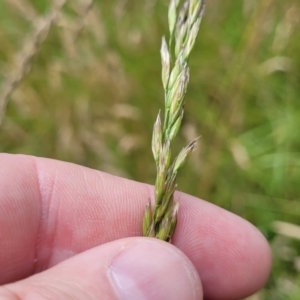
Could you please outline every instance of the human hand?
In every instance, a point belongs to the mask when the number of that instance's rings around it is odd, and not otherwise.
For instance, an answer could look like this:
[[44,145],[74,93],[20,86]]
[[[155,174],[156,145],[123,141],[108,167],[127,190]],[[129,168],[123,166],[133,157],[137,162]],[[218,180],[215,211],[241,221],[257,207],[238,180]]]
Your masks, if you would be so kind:
[[0,154],[0,284],[0,299],[159,299],[240,299],[254,292],[263,286],[269,274],[271,262],[270,249],[262,234],[248,222],[235,215],[209,203],[180,192],[180,206],[177,226],[172,242],[175,246],[155,239],[141,237],[141,223],[145,205],[152,196],[153,188],[148,185],[131,181],[73,164],[48,159],[19,155]]

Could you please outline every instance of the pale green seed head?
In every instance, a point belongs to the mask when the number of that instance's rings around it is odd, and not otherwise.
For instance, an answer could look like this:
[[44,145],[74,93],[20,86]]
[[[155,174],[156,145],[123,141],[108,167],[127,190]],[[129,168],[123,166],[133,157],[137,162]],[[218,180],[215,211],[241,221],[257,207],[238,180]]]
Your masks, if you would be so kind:
[[164,168],[167,169],[169,168],[171,159],[171,153],[170,142],[171,142],[169,138],[167,138],[164,145],[163,144],[162,154],[161,154],[164,158]]
[[156,179],[155,190],[155,205],[158,206],[161,204],[164,191],[163,186],[164,188],[164,180],[163,178],[159,178],[159,176],[158,175]]
[[188,24],[187,20],[188,12],[188,5],[189,7],[188,1],[185,1],[180,10],[179,13],[176,25],[175,36],[175,54],[176,56],[179,54],[180,50],[183,46],[184,45],[184,41],[188,32]]
[[[177,120],[181,115],[182,113],[183,115],[185,102],[184,100],[184,96],[181,100],[180,104],[179,102],[178,105],[177,110],[173,113],[172,114],[171,118],[170,116],[169,125],[169,129],[170,127],[169,133],[169,135],[172,130],[173,130],[173,126]],[[173,138],[174,140],[174,137]]]
[[176,26],[176,31],[180,29],[180,27],[182,27],[184,23],[186,23],[188,20],[189,4],[190,0],[186,0],[181,7],[179,11]]
[[170,219],[170,223],[169,236],[172,237],[176,227],[177,223],[177,218],[179,207],[179,202],[176,202],[174,206],[173,207],[172,215]]
[[[175,62],[175,64],[171,72],[167,88],[168,91],[172,90],[173,86],[182,70],[183,60],[184,62],[182,55],[179,55]],[[170,103],[166,103],[167,107],[169,107]]]
[[182,71],[179,75],[178,78],[175,83],[172,90],[172,93],[170,93],[170,97],[172,97],[170,107],[170,119],[173,120],[172,124],[174,121],[174,115],[177,110],[178,112],[178,109],[183,107],[183,101],[182,101],[185,95],[187,87],[187,85],[189,81],[189,67],[188,69],[186,62],[182,67]]
[[178,56],[180,52],[184,47],[187,34],[188,30],[188,25],[187,23],[183,23],[182,26],[180,26],[176,33],[175,40],[175,55]]
[[188,158],[194,149],[194,148],[196,144],[196,140],[194,140],[187,146],[181,150],[181,151],[175,160],[174,165],[174,171],[176,171],[177,172],[179,168],[181,168]]
[[173,195],[177,186],[175,183],[172,187],[168,188],[164,197],[164,200],[162,204],[157,209],[155,218],[155,222],[162,219],[165,215],[167,215],[169,211],[172,211],[173,203]]
[[189,2],[189,6],[188,17],[190,21],[193,21],[195,19],[195,15],[200,8],[201,6],[201,2],[203,1],[199,0],[192,0],[190,1]]
[[181,112],[174,124],[172,125],[169,135],[169,139],[172,141],[174,139],[178,132],[181,126],[181,124],[183,117],[184,112],[182,108],[181,108],[180,112]]
[[161,46],[162,74],[162,79],[165,95],[165,102],[164,125],[161,124],[160,116],[159,114],[154,125],[152,140],[152,150],[157,166],[157,174],[155,186],[155,204],[153,210],[151,210],[150,202],[146,207],[143,222],[143,233],[148,236],[155,237],[169,242],[175,229],[177,220],[178,204],[173,201],[174,193],[177,185],[176,180],[178,170],[185,163],[195,146],[196,140],[192,142],[182,150],[171,164],[171,149],[170,144],[177,134],[180,128],[184,111],[184,99],[189,79],[189,69],[187,65],[188,59],[191,51],[194,46],[198,32],[204,7],[204,0],[185,0],[178,12],[180,0],[170,0],[168,15],[170,35],[168,44],[163,37]]
[[[181,78],[180,74],[179,74],[174,83],[172,87],[173,88],[169,90],[166,96],[167,97],[167,101],[169,105],[171,115],[174,110],[174,105],[178,106],[177,105],[177,101],[176,100],[178,97],[178,92],[180,89],[182,83],[181,82]],[[168,122],[169,124],[169,119]]]
[[144,236],[148,234],[151,225],[152,219],[152,213],[150,199],[145,208],[144,214],[142,227],[143,233]]
[[177,19],[177,8],[178,4],[175,2],[179,2],[175,0],[171,0],[170,3],[168,13],[168,20],[170,36],[173,36]]
[[197,19],[201,19],[204,11],[205,5],[205,1],[203,0],[192,0],[191,2],[190,0],[189,15],[189,19],[191,24],[195,22]]
[[167,214],[162,221],[161,221],[158,232],[157,237],[160,239],[165,241],[169,241],[171,237],[170,235],[171,227],[171,220],[169,216]]
[[160,154],[161,149],[162,145],[162,130],[161,125],[160,112],[159,112],[153,128],[152,141],[152,145],[151,143],[153,155],[157,165],[158,165]]
[[173,181],[171,183],[167,184],[166,183],[166,187],[164,195],[164,199],[160,206],[158,206],[155,212],[155,222],[162,219],[168,212],[168,211],[172,210],[173,202],[173,195],[176,189],[177,185],[175,181],[176,180],[176,176]]
[[189,36],[186,42],[184,50],[184,55],[185,57],[189,57],[191,51],[194,46],[199,30],[200,26],[201,19],[197,19],[197,21],[193,23],[193,24],[190,31]]
[[160,53],[161,53],[162,69],[162,81],[164,89],[166,89],[169,78],[170,72],[170,55],[166,41],[164,37],[162,39],[162,43]]
[[152,222],[146,235],[146,236],[151,237],[155,238],[154,237],[156,236],[155,227],[154,223]]
[[162,154],[160,157],[160,158],[157,170],[157,174],[155,186],[155,204],[159,206],[160,205],[165,191],[165,187],[166,175],[168,170],[164,167],[164,159]]
[[156,238],[161,239],[159,240],[167,241],[169,237],[168,232],[169,234],[169,229],[167,225],[167,223],[165,226],[161,226],[159,229],[158,234],[157,232]]

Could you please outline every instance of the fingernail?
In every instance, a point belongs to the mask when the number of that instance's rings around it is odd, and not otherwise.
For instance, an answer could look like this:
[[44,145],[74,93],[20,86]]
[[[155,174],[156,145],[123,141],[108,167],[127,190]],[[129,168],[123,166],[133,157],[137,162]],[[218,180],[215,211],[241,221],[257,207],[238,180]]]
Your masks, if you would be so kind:
[[154,299],[158,300],[163,299],[202,299],[202,290],[200,280],[194,267],[191,263],[180,251],[170,244],[156,240],[148,238],[138,244],[134,244],[123,250],[113,259],[110,268],[110,276],[113,287],[117,295],[118,299],[127,300],[137,299],[141,300],[148,299]]

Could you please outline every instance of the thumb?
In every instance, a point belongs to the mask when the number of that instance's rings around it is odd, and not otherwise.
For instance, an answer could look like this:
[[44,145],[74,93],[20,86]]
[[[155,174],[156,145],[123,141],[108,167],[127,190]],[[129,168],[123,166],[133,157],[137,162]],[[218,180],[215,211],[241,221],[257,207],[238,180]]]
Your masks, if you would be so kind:
[[171,299],[202,299],[202,286],[197,271],[185,255],[173,245],[155,239],[138,237],[118,240],[91,249],[66,260],[52,268],[23,280],[0,287],[0,299],[73,299],[84,299],[88,300],[97,299]]

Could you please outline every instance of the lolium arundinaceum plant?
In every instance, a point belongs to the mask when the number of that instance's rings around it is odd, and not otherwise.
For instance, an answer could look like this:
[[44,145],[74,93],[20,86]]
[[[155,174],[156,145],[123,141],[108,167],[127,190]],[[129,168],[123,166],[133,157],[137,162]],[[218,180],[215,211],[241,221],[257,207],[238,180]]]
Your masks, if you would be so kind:
[[157,171],[155,186],[155,203],[153,208],[150,202],[146,205],[144,214],[142,228],[144,236],[153,237],[167,241],[171,241],[172,234],[174,233],[177,221],[177,214],[179,207],[179,203],[174,200],[174,193],[177,186],[176,178],[178,171],[186,161],[196,145],[196,139],[182,149],[175,159],[171,163],[171,144],[178,132],[180,128],[184,112],[185,101],[184,100],[189,79],[189,74],[188,59],[197,37],[204,10],[204,0],[187,0],[183,2],[179,0],[170,0],[168,15],[169,32],[169,42],[163,36],[161,48],[162,72],[162,80],[164,91],[165,103],[163,125],[159,112],[153,128],[152,145],[152,150],[156,165]]

